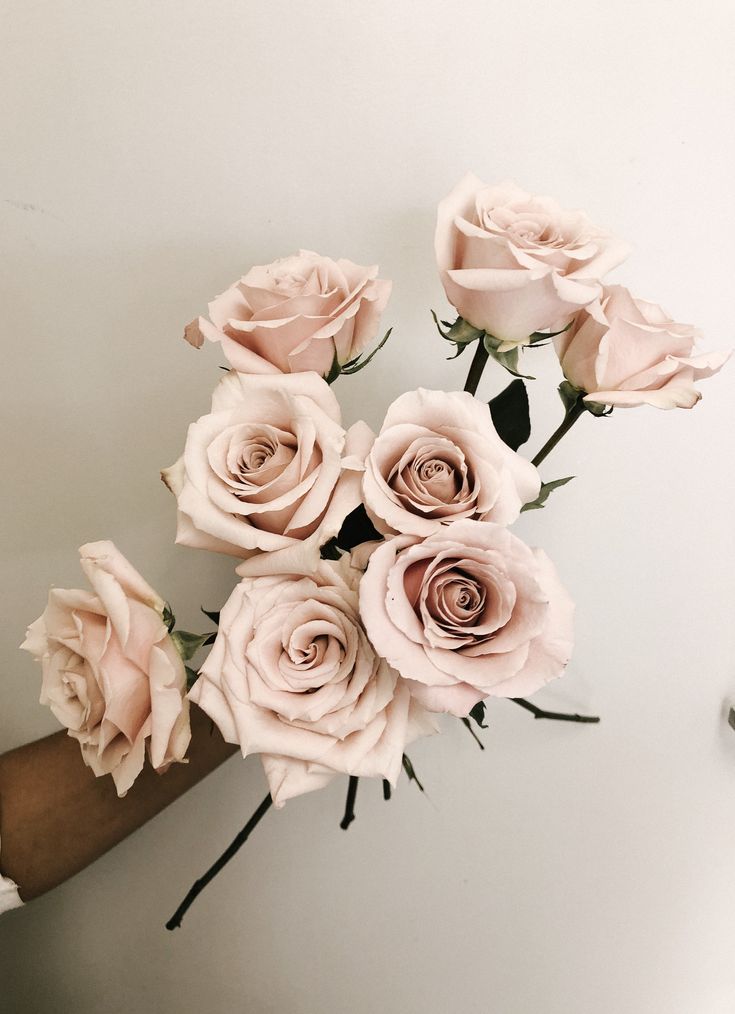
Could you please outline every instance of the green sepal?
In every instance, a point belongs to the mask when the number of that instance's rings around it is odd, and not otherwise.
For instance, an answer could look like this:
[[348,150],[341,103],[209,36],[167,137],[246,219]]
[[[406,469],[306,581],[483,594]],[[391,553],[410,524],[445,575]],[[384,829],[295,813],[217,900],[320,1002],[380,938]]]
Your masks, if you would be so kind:
[[532,333],[529,337],[529,346],[537,345],[547,339],[552,339],[566,332],[572,325],[573,321],[570,321],[565,327],[557,331],[537,331]]
[[175,617],[170,604],[166,601],[162,615],[162,619],[170,634],[175,625]]
[[452,324],[447,332],[447,340],[462,345],[467,345],[481,338],[485,332],[481,329],[477,328],[461,317],[458,317],[456,321]]
[[204,646],[213,643],[216,636],[215,634],[209,634],[198,635],[187,631],[175,630],[171,632],[170,636],[181,658],[186,662],[193,658],[199,649]]
[[591,402],[584,400],[586,393],[585,391],[571,384],[568,380],[564,380],[559,386],[558,391],[566,413],[581,403],[582,408],[597,417],[608,417],[613,412],[613,406],[608,406],[603,403]]
[[584,401],[584,408],[594,416],[599,418],[608,417],[613,413],[613,406],[608,406],[603,403],[593,402],[588,402]]
[[389,328],[379,343],[365,358],[357,357],[342,366],[341,373],[348,376],[354,375],[366,367],[387,342],[392,332],[393,328]]
[[323,377],[327,384],[331,385],[340,375],[342,371],[339,362],[336,352],[329,372]]
[[219,626],[220,618],[220,611],[209,611],[200,606],[200,608],[202,613],[206,616],[213,622]]
[[484,331],[475,327],[460,316],[451,324],[446,321],[439,321],[436,313],[432,309],[431,314],[438,331],[442,338],[463,347],[483,337]]
[[485,332],[483,342],[486,350],[490,356],[516,378],[523,379],[534,380],[535,377],[520,373],[518,369],[519,355],[519,346],[500,353],[499,348],[504,342]]
[[583,390],[572,385],[568,380],[565,380],[559,385],[558,392],[566,413],[576,406],[583,398],[586,392]]
[[187,683],[187,691],[191,689],[199,678],[199,673],[191,667],[185,664],[186,679]]
[[530,438],[531,430],[528,395],[523,379],[515,379],[501,392],[488,402],[493,423],[500,437],[511,449],[515,451]]
[[404,753],[402,757],[402,761],[403,767],[410,781],[414,781],[422,793],[426,791],[418,778],[413,767],[412,763],[406,754]]
[[485,747],[481,740],[475,731],[469,718],[467,717],[461,717],[460,719],[462,723],[467,729],[481,750],[485,751]]
[[521,508],[521,512],[543,508],[551,492],[556,489],[566,484],[574,478],[574,476],[570,476],[544,483],[541,486],[539,496],[533,501],[526,504]]

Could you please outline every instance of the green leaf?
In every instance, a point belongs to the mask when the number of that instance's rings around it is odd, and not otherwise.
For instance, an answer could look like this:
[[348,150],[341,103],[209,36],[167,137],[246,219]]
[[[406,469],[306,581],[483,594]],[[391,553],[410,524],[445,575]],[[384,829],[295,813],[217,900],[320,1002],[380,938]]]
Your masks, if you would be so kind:
[[486,706],[484,701],[480,701],[470,710],[469,715],[476,723],[480,728],[485,729],[489,727],[485,722]]
[[390,328],[379,343],[366,358],[362,359],[359,356],[342,366],[341,371],[344,375],[350,376],[355,374],[363,369],[370,363],[377,353],[381,350],[388,340],[394,328]]
[[199,678],[199,673],[190,666],[186,665],[185,668],[187,680],[187,690],[190,690]]
[[320,555],[321,559],[335,561],[340,559],[342,553],[338,545],[337,537],[335,535],[320,547]]
[[347,553],[364,542],[382,540],[383,536],[375,527],[369,517],[364,504],[360,505],[348,514],[343,522],[339,533],[336,539],[336,546]]
[[182,659],[186,662],[190,660],[197,652],[202,647],[213,642],[216,635],[207,633],[209,634],[198,635],[187,631],[175,630],[170,635],[173,642]]
[[220,618],[220,611],[209,611],[200,606],[202,613],[210,619],[214,623],[219,626]]
[[499,436],[514,452],[530,438],[531,430],[528,395],[523,379],[515,379],[505,389],[488,403],[492,419]]
[[536,500],[526,504],[521,508],[521,512],[543,508],[547,499],[553,490],[566,484],[574,478],[574,476],[570,476],[544,483],[542,483],[539,495]]

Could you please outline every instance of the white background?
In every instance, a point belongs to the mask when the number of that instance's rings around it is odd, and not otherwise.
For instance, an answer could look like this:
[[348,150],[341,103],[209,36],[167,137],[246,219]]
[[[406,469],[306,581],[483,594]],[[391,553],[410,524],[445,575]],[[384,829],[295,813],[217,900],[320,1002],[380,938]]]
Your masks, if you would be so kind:
[[[47,585],[78,586],[77,545],[110,537],[175,605],[182,625],[197,629],[199,604],[217,608],[232,587],[230,561],[173,546],[174,506],[157,473],[179,455],[188,422],[206,410],[221,358],[214,347],[197,353],[179,339],[184,324],[248,267],[304,247],[380,266],[396,285],[385,319],[396,333],[371,370],[336,384],[348,421],[363,416],[376,426],[389,402],[407,387],[461,387],[469,360],[448,364],[427,309],[447,310],[432,258],[435,204],[466,170],[555,195],[631,241],[636,251],[614,278],[704,329],[709,348],[733,343],[733,7],[727,0],[535,4],[531,0],[254,2],[177,0],[7,0],[3,3],[0,240],[4,248],[2,290],[3,580],[1,750],[54,730],[54,719],[38,705],[39,671],[17,648],[27,623],[42,611]],[[410,751],[429,798],[405,782],[388,805],[376,784],[360,783],[357,820],[347,834],[339,830],[345,784],[291,802],[268,820],[172,935],[162,927],[190,883],[222,849],[265,793],[258,760],[234,760],[89,870],[0,925],[0,1005],[10,1012],[334,1014],[731,1014],[735,1005],[735,735],[725,724],[725,702],[734,694],[733,367],[703,385],[704,401],[692,411],[617,410],[610,420],[583,419],[543,467],[544,478],[578,475],[543,511],[524,516],[517,532],[550,552],[578,603],[576,652],[567,677],[538,696],[540,703],[601,713],[598,728],[535,722],[512,703],[494,703],[482,754],[458,722]],[[557,364],[549,351],[534,353],[532,454],[560,419]],[[490,396],[508,380],[495,367],[480,392]]]

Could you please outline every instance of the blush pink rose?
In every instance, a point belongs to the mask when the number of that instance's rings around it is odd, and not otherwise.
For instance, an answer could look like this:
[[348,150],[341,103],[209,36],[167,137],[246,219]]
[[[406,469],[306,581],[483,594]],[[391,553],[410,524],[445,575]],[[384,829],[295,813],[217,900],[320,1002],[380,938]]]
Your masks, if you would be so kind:
[[186,327],[185,338],[196,347],[200,347],[205,339],[221,343],[224,354],[235,369],[245,373],[291,373],[311,370],[326,377],[336,363],[342,366],[359,356],[377,335],[381,315],[388,301],[392,282],[377,278],[378,266],[365,267],[344,259],[336,261],[302,249],[298,254],[281,259],[269,265],[253,267],[246,275],[209,304],[209,321],[201,317]]
[[711,376],[719,370],[730,357],[731,352],[695,353],[694,346],[701,333],[691,325],[675,323],[660,306],[634,297],[622,285],[604,288],[601,301],[580,313],[569,330],[553,339],[566,378],[575,387],[585,392],[585,401],[620,407],[627,407],[647,404],[664,409],[679,407],[692,408],[702,396],[694,385],[696,380]]
[[435,728],[419,704],[411,703],[407,687],[390,666],[375,654],[360,623],[356,585],[359,575],[343,560],[337,563],[321,561],[310,574],[280,573],[273,554],[259,557],[260,574],[243,578],[221,611],[218,636],[189,696],[215,721],[226,741],[239,744],[244,756],[260,752],[275,806],[281,806],[289,798],[321,787],[338,774],[385,778],[394,785],[400,772],[406,742]]
[[337,534],[345,516],[359,504],[361,469],[373,435],[363,423],[355,424],[347,434],[342,427],[339,404],[328,384],[313,372],[290,375],[252,376],[230,371],[214,391],[211,412],[190,426],[182,459],[161,474],[178,501],[177,543],[246,558],[259,551],[272,552],[309,546],[318,556],[318,546]]
[[552,198],[531,196],[511,182],[490,187],[469,173],[439,205],[434,247],[441,278],[448,300],[468,323],[502,341],[501,351],[527,343],[533,331],[563,328],[580,308],[592,302],[600,293],[599,279],[625,259],[629,248],[592,224],[582,212],[563,209]]
[[45,613],[29,627],[23,647],[41,661],[43,673],[41,699],[80,744],[83,758],[96,776],[111,774],[119,795],[123,797],[143,768],[146,746],[152,767],[162,773],[175,761],[183,761],[191,737],[184,665],[163,621],[164,601],[109,541],[88,544],[80,548],[81,565],[94,591],[51,589]]
[[573,603],[559,582],[554,566],[540,549],[531,549],[506,528],[487,522],[460,520],[421,541],[410,536],[398,536],[374,549],[360,587],[360,610],[365,627],[376,650],[409,681],[411,692],[428,710],[466,716],[477,702],[489,696],[524,697],[562,674],[571,654]]
[[381,531],[426,536],[450,521],[466,518],[509,524],[517,518],[523,505],[537,498],[541,480],[535,467],[507,446],[497,434],[488,407],[466,392],[431,391],[420,389],[400,396],[389,408],[380,432],[366,460],[363,487],[365,505],[375,524]]

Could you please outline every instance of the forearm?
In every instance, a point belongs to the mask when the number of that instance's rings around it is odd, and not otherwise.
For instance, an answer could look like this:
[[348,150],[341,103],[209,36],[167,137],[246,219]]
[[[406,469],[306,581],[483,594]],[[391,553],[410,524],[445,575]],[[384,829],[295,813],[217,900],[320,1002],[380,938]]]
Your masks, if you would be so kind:
[[78,743],[62,731],[0,756],[0,871],[18,884],[22,900],[29,901],[80,871],[167,806],[230,756],[237,748],[225,743],[199,708],[191,706],[192,736],[188,764],[174,764],[161,776],[147,765],[125,797],[118,798],[111,777],[96,778],[82,761]]

